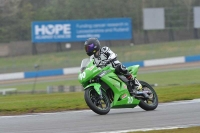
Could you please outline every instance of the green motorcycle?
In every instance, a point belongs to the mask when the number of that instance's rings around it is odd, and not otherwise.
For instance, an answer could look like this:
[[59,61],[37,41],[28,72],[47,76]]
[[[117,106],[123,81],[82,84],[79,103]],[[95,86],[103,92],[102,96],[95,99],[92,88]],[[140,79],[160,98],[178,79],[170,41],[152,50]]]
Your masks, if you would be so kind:
[[[130,92],[129,84],[127,79],[122,75],[118,75],[115,73],[115,69],[111,66],[106,64],[99,66],[95,65],[93,60],[92,61],[88,58],[82,60],[81,66],[81,70],[78,77],[79,82],[81,83],[84,88],[85,92],[84,97],[87,104],[91,110],[98,114],[103,115],[107,114],[110,110],[112,108],[133,108],[137,106],[138,105],[143,109],[147,111],[156,109],[158,105],[158,98],[156,93],[154,89],[147,83],[143,81],[139,81],[142,86],[142,89],[137,91],[136,91],[133,96]],[[139,70],[139,65],[135,65],[127,68],[130,73],[135,77],[137,76],[138,68]]]

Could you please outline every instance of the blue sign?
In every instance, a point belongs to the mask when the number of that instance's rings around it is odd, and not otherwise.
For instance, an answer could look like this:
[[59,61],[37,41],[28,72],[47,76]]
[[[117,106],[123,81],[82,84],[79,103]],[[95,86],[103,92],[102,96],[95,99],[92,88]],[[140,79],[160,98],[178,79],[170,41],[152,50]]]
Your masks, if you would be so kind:
[[55,42],[71,42],[84,41],[89,38],[92,37],[98,38],[100,40],[122,40],[131,39],[132,37],[132,22],[130,18],[113,18],[111,19],[105,19],[85,20],[80,20],[60,21],[50,21],[32,22],[32,42],[34,43]]

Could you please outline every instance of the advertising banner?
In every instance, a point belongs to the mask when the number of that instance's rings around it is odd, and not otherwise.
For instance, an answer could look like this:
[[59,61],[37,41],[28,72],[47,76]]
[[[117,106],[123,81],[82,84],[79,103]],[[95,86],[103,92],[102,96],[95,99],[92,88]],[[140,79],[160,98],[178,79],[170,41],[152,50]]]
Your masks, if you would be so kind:
[[79,20],[59,21],[44,21],[32,22],[32,42],[35,43],[56,42],[73,42],[84,41],[89,38],[92,37],[98,38],[100,40],[127,40],[132,38],[132,20],[129,18],[112,18],[108,19],[104,19],[84,20]]

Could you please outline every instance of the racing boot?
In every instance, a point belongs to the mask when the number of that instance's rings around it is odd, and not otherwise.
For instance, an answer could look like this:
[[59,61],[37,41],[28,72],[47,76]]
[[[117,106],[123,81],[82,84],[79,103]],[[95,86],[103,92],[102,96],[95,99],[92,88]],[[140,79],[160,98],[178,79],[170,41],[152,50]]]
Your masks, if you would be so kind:
[[132,87],[134,89],[138,91],[143,88],[142,87],[142,86],[138,80],[131,75],[127,78],[129,80],[130,84]]
[[142,86],[137,79],[133,77],[130,73],[128,73],[125,75],[126,77],[129,81],[128,85],[129,83],[128,88],[130,89],[129,92],[134,95],[138,94],[137,93],[137,90],[138,92],[141,88],[142,90]]
[[135,84],[134,85],[134,89],[138,91],[142,89],[142,86],[139,81],[138,81],[135,77],[133,81]]

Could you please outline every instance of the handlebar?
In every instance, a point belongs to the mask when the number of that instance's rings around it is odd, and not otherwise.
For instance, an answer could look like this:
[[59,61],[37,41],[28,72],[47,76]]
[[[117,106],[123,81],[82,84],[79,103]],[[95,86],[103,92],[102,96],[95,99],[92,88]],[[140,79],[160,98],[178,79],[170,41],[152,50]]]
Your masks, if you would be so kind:
[[105,63],[101,65],[97,65],[97,67],[100,67],[105,66],[111,62],[111,60],[108,60],[104,62]]

